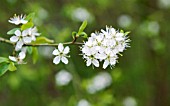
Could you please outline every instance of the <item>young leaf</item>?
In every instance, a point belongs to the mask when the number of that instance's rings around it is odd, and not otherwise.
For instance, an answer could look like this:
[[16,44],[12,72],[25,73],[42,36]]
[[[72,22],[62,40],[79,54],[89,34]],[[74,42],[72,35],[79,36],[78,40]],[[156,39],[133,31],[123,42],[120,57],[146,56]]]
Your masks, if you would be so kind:
[[77,32],[73,31],[72,34],[72,38],[74,39],[77,34]]
[[38,49],[36,47],[32,47],[32,53],[33,57],[32,55],[33,60],[33,64],[35,64],[37,62],[38,58]]
[[32,47],[27,47],[27,50],[29,54],[32,54],[32,50],[33,52]]
[[10,62],[8,69],[9,71],[13,71],[17,70],[16,66],[15,66],[14,62]]
[[5,62],[9,62],[9,59],[4,57],[0,57],[0,63]]
[[21,27],[21,30],[24,30],[30,28],[34,26],[33,22],[29,22],[25,24],[24,23]]
[[84,38],[87,38],[87,34],[85,32],[81,32],[80,35],[81,36]]
[[77,32],[73,31],[72,34],[72,36],[76,36]]
[[29,14],[28,14],[25,19],[29,21],[30,20],[34,18],[35,17],[35,13],[34,12]]
[[49,43],[53,43],[55,41],[50,39],[49,39],[45,37],[37,37],[36,41],[35,41],[30,44],[38,44]]
[[6,62],[0,64],[0,76],[1,76],[6,72],[8,71],[9,63],[4,63]]
[[10,30],[6,33],[9,35],[11,35],[15,33],[15,31],[21,29],[19,28],[14,28]]
[[78,33],[79,35],[82,31],[83,32],[87,25],[87,21],[85,20],[80,27]]

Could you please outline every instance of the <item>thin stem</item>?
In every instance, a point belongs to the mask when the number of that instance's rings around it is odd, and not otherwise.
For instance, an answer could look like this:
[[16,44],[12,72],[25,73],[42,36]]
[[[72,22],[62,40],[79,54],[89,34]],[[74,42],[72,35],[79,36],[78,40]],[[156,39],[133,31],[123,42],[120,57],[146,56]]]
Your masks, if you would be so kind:
[[[24,46],[58,46],[58,43],[54,43],[52,44],[24,44]],[[73,45],[73,44],[77,45],[81,45],[84,44],[80,42],[76,42],[75,38],[72,42],[66,42],[61,44],[66,45]],[[0,37],[0,42],[3,42],[14,45],[16,44],[7,39]]]
[[3,42],[14,45],[16,43],[14,43],[7,39],[0,37],[0,42]]

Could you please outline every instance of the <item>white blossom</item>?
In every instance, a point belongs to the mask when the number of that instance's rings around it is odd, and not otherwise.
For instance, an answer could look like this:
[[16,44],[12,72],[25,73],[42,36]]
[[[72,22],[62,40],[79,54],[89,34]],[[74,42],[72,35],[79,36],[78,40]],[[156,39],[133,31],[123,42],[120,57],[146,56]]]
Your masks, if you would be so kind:
[[26,16],[24,15],[19,16],[19,14],[17,17],[16,13],[13,18],[9,18],[11,19],[7,21],[9,22],[16,25],[23,24],[25,24],[29,21],[25,20]]
[[13,56],[9,56],[9,59],[13,61],[18,63],[19,64],[25,63],[23,61],[23,60],[26,56],[26,53],[23,51],[21,51],[17,57]]
[[86,65],[89,66],[92,64],[93,65],[96,67],[99,67],[99,62],[104,62],[103,65],[104,70],[106,68],[110,65],[110,66],[114,66],[115,65],[117,61],[118,55],[126,49],[126,47],[130,47],[129,46],[128,42],[131,41],[127,38],[125,33],[117,31],[113,28],[111,27],[107,27],[106,25],[106,30],[103,30],[102,28],[101,32],[92,33],[91,35],[81,48],[82,53],[83,57],[86,61]]
[[15,33],[15,35],[10,38],[11,43],[12,42],[17,44],[16,45],[15,50],[17,51],[21,49],[24,44],[31,43],[32,39],[29,35],[28,37],[28,32],[29,31],[25,30],[21,32],[20,30],[16,30]]
[[78,102],[77,106],[91,106],[91,105],[86,99],[82,99]]
[[100,73],[93,78],[89,83],[87,86],[87,89],[88,93],[93,94],[97,92],[98,91],[102,90],[111,85],[112,81],[112,78],[110,74],[106,72],[102,72]]
[[62,70],[56,74],[55,77],[56,84],[59,86],[63,86],[68,84],[72,79],[72,75],[67,71],[66,70]]
[[55,64],[59,64],[61,60],[64,64],[68,64],[68,59],[66,58],[70,56],[66,55],[70,52],[70,49],[67,45],[64,49],[64,47],[62,43],[59,43],[58,48],[59,49],[55,49],[52,54],[57,56],[53,59],[53,63]]
[[41,34],[37,32],[37,30],[38,32],[37,27],[32,27],[34,28],[29,28],[27,29],[28,35],[29,36],[31,37],[32,41],[35,41],[36,40],[36,36],[39,36]]
[[133,97],[129,97],[131,96],[127,97],[123,100],[123,106],[137,106],[137,102],[135,98]]

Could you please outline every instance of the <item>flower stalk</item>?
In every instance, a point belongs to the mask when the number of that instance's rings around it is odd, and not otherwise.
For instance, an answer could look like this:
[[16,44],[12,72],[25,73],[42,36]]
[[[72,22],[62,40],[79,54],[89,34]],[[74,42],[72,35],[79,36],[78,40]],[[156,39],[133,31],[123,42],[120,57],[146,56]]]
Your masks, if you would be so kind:
[[[28,43],[30,44],[25,44],[22,46],[31,46],[35,47],[42,46],[58,46],[59,44],[60,43],[56,43],[46,44],[48,43],[44,44],[34,44]],[[61,43],[64,45],[81,45],[84,44],[80,42],[76,42],[75,38],[73,41],[69,42]],[[14,43],[9,40],[2,37],[0,37],[0,42],[3,42],[8,44],[15,45],[15,43]]]

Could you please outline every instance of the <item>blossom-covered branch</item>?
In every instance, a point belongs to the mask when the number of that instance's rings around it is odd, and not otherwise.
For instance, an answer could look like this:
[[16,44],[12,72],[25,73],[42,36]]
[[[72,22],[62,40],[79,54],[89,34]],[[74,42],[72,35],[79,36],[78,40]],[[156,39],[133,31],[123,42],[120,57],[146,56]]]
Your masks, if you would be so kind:
[[[59,43],[46,43],[42,44],[44,43],[40,44],[33,44],[29,43],[31,44],[25,44],[22,46],[31,46],[35,47],[42,46],[54,46],[54,47],[59,45]],[[70,41],[72,42],[65,42],[61,44],[66,45],[81,45],[85,43],[80,42],[76,42]],[[3,42],[9,44],[14,45],[16,44],[7,39],[0,37],[0,42]]]
[[[59,48],[55,48],[51,54],[55,55],[53,62],[54,64],[58,64],[61,62],[65,64],[68,64],[69,62],[68,58],[72,57],[69,55],[70,49],[68,45],[75,45],[79,45],[82,56],[84,60],[85,58],[86,66],[90,66],[91,65],[97,67],[99,67],[100,63],[103,63],[103,69],[105,69],[109,66],[113,67],[117,63],[119,56],[127,47],[131,47],[129,45],[130,40],[127,35],[129,34],[129,32],[125,32],[122,30],[117,30],[114,28],[106,26],[106,30],[101,29],[101,32],[99,32],[91,33],[91,37],[87,37],[87,35],[84,31],[87,25],[87,21],[84,21],[77,32],[72,32],[72,34],[73,40],[69,42],[59,43],[54,43],[54,40],[51,40],[45,37],[39,36],[42,34],[38,32],[38,28],[34,25],[33,21],[34,13],[32,13],[27,16],[25,15],[14,15],[14,17],[7,21],[17,26],[18,27],[14,28],[7,32],[8,35],[12,35],[10,38],[10,40],[0,37],[0,42],[2,42],[10,44],[14,46],[15,46],[14,53],[7,58],[3,57],[0,57],[0,68],[5,66],[6,64],[6,66],[1,72],[0,70],[0,75],[4,74],[7,70],[13,71],[16,70],[15,64],[25,64],[24,60],[27,52],[32,53],[34,53],[34,55],[38,55],[38,51],[36,47],[41,46],[50,46],[57,47]],[[82,42],[77,42],[78,37],[87,38]],[[67,45],[65,48],[64,45]]]

